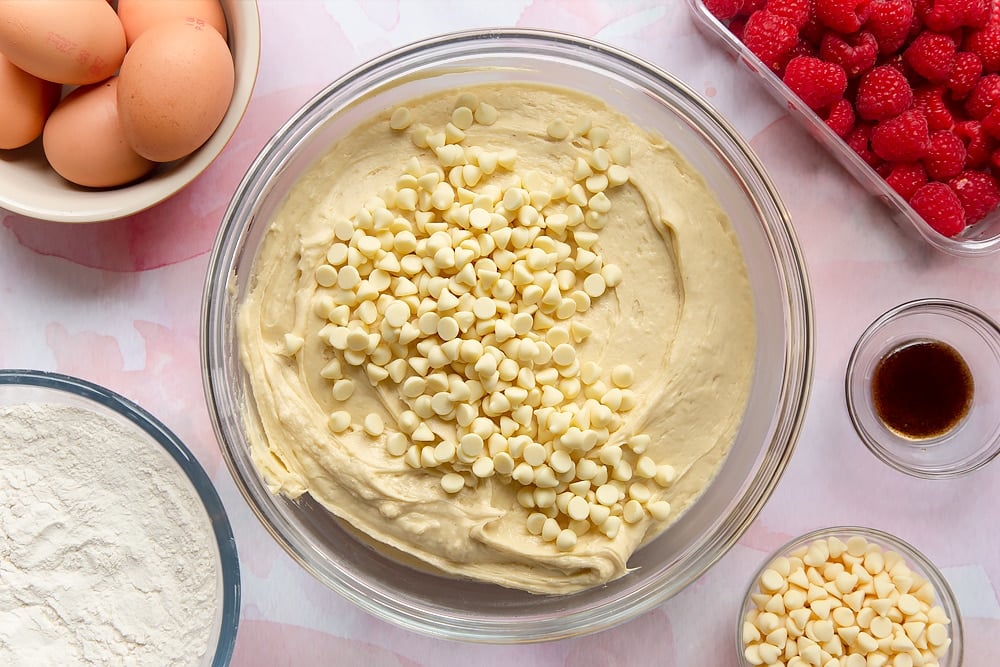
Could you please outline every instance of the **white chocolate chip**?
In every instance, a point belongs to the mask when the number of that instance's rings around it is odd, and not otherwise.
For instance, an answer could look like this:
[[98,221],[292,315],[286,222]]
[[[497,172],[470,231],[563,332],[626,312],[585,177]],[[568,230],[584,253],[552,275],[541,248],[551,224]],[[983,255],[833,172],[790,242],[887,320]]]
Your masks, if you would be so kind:
[[624,505],[622,517],[627,523],[636,523],[644,517],[645,511],[641,503],[635,500],[630,500]]
[[475,111],[474,117],[476,122],[483,125],[493,125],[498,120],[499,116],[496,108],[489,104],[485,103],[481,103]]
[[333,385],[332,392],[334,399],[342,402],[347,400],[354,394],[354,384],[352,380],[346,378],[335,381]]
[[400,131],[405,129],[410,126],[412,119],[411,113],[409,109],[405,107],[397,107],[391,115],[389,123],[390,127],[394,130]]
[[563,551],[570,551],[576,544],[578,539],[576,533],[569,529],[562,529],[556,537],[556,544],[557,548]]
[[370,413],[365,416],[363,423],[363,429],[370,437],[379,437],[384,431],[384,424],[382,418],[376,413]]
[[403,456],[409,448],[410,444],[405,435],[399,432],[391,432],[386,439],[386,449],[389,454],[393,456]]
[[619,364],[612,369],[611,378],[616,387],[623,388],[630,387],[634,381],[634,372],[630,365],[624,364]]
[[570,135],[570,129],[566,124],[559,120],[556,120],[549,124],[547,128],[547,133],[550,138],[557,140],[564,140]]
[[287,333],[283,335],[284,353],[288,356],[294,356],[303,347],[304,339],[300,336],[291,333]]
[[587,134],[587,138],[590,140],[591,144],[594,148],[598,148],[604,146],[608,141],[610,137],[609,131],[605,128],[601,127],[592,127]]
[[341,433],[345,431],[350,427],[351,421],[351,416],[349,412],[345,411],[336,411],[330,414],[328,421],[328,426],[333,433]]
[[452,111],[451,122],[459,129],[464,131],[470,128],[473,124],[475,120],[473,110],[465,106],[459,106]]
[[464,479],[460,474],[452,473],[454,472],[443,475],[440,482],[442,487],[447,493],[452,494],[457,493],[463,489],[465,484]]
[[669,502],[664,500],[660,500],[648,504],[646,508],[655,520],[660,521],[665,521],[670,515],[671,508]]

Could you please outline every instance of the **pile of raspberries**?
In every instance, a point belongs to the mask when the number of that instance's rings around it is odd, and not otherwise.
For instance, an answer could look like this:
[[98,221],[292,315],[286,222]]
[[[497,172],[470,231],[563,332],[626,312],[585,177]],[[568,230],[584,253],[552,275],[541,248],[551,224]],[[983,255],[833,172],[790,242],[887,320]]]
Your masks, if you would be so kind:
[[1000,0],[703,0],[704,5],[771,69],[939,233],[950,238],[984,217],[1000,203],[1000,10]]

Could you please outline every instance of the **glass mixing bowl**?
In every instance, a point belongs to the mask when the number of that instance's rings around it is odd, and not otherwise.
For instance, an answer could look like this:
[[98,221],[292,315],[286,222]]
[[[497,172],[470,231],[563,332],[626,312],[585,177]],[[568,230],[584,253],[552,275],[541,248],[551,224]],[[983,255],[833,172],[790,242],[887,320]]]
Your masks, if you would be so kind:
[[[275,539],[315,577],[367,611],[402,626],[439,637],[482,642],[524,642],[561,638],[600,630],[628,620],[660,604],[700,576],[736,542],[767,500],[791,455],[806,407],[813,366],[813,316],[805,267],[786,210],[755,156],[729,123],[676,78],[624,52],[586,39],[551,32],[499,30],[444,35],[388,53],[335,81],[302,107],[269,141],[249,169],[227,209],[210,259],[202,311],[202,361],[207,400],[224,456],[246,500]],[[745,255],[758,325],[756,366],[745,417],[725,464],[699,500],[660,536],[632,555],[630,573],[605,585],[567,596],[541,596],[468,580],[449,579],[409,567],[364,543],[307,495],[294,501],[270,493],[249,456],[248,431],[259,427],[248,400],[248,386],[236,346],[235,313],[249,286],[254,258],[271,218],[294,183],[332,144],[363,120],[412,98],[443,89],[512,81],[541,83],[574,89],[600,98],[628,114],[635,123],[668,139],[703,177],[731,219]]]
[[[179,474],[188,480],[190,487],[202,501],[206,523],[210,523],[215,540],[212,548],[217,577],[214,618],[206,650],[198,662],[198,667],[227,667],[232,660],[239,622],[241,589],[239,562],[234,536],[224,507],[212,482],[198,461],[180,439],[144,408],[108,389],[85,380],[62,374],[28,369],[0,369],[0,408],[29,404],[50,405],[89,411],[111,420],[138,442],[151,448],[163,448],[163,479],[171,479]],[[135,613],[145,613],[140,609],[135,609]]]

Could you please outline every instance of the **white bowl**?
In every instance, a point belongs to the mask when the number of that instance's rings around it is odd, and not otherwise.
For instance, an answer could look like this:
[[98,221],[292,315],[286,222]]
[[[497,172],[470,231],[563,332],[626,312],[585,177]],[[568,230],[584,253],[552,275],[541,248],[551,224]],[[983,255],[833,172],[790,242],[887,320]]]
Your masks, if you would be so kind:
[[32,218],[71,223],[87,223],[121,218],[149,208],[168,198],[186,186],[205,170],[224,149],[240,122],[250,101],[258,70],[260,50],[260,28],[258,8],[255,0],[220,0],[228,22],[229,43],[235,63],[235,89],[229,109],[214,134],[197,150],[186,158],[160,166],[149,176],[132,184],[116,188],[96,189],[77,186],[60,177],[49,165],[44,156],[40,139],[20,149],[0,151],[0,207]]

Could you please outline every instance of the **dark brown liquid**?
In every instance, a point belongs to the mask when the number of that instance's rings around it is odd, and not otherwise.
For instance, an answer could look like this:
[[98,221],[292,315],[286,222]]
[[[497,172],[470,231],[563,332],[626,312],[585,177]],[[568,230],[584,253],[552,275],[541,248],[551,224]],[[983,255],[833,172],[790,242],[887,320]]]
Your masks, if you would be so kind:
[[893,349],[879,361],[874,371],[872,383],[872,395],[876,413],[887,427],[905,437],[913,439],[927,439],[944,434],[960,422],[970,410],[974,388],[973,377],[965,361],[957,351],[946,343],[930,340],[914,340]]

